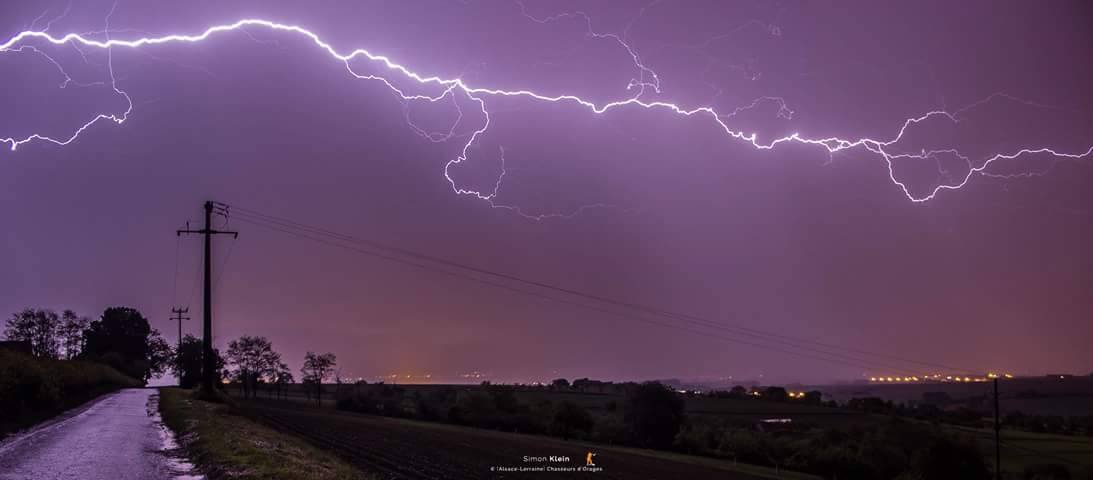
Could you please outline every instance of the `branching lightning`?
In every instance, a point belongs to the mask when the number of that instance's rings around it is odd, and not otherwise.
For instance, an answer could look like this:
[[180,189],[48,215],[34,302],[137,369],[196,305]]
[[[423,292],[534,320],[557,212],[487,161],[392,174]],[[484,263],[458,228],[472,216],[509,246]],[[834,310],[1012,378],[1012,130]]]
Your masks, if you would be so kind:
[[[889,180],[912,202],[927,202],[943,191],[961,189],[975,176],[1008,176],[987,171],[993,162],[1034,155],[1049,155],[1055,161],[1091,157],[1093,146],[1084,151],[1067,152],[1044,146],[1032,146],[990,155],[977,161],[955,149],[939,149],[914,153],[895,153],[897,145],[912,126],[936,118],[958,124],[963,113],[1002,94],[997,94],[958,110],[934,110],[906,119],[895,134],[886,139],[829,137],[815,138],[796,133],[763,141],[757,135],[729,127],[730,118],[763,102],[774,102],[779,106],[778,117],[789,119],[793,114],[781,97],[762,97],[747,105],[723,113],[710,106],[689,107],[667,101],[647,99],[648,95],[661,93],[660,76],[642,62],[641,58],[622,35],[598,33],[593,30],[591,17],[581,12],[568,13],[542,18],[533,17],[521,6],[522,15],[536,22],[546,23],[570,18],[587,22],[589,37],[614,41],[629,54],[638,72],[625,87],[630,94],[619,100],[597,103],[572,93],[551,95],[521,88],[502,88],[469,84],[460,77],[445,78],[415,71],[386,56],[361,48],[346,52],[339,51],[315,33],[303,27],[260,19],[243,19],[233,23],[213,26],[197,34],[174,34],[126,39],[110,38],[109,22],[103,32],[73,33],[57,36],[48,32],[49,25],[39,31],[32,26],[0,44],[0,52],[31,52],[44,56],[59,70],[63,78],[62,88],[70,84],[85,86],[105,85],[124,100],[127,107],[119,112],[98,114],[65,136],[57,137],[37,132],[23,137],[0,137],[12,150],[33,142],[46,142],[64,146],[76,141],[87,129],[100,122],[125,123],[133,109],[133,100],[118,85],[111,60],[113,48],[137,49],[165,44],[201,42],[218,34],[237,31],[250,35],[244,28],[251,27],[298,35],[307,39],[321,52],[342,63],[348,73],[357,79],[380,82],[407,105],[406,119],[415,132],[430,141],[439,142],[457,138],[466,138],[457,156],[445,163],[444,174],[455,194],[472,196],[489,203],[492,207],[507,209],[529,218],[567,217],[601,205],[588,205],[568,214],[529,214],[519,207],[496,202],[505,176],[504,149],[500,150],[500,165],[497,181],[488,192],[458,185],[450,174],[453,167],[467,160],[470,150],[489,129],[491,121],[487,100],[491,98],[518,98],[530,101],[568,104],[585,109],[592,114],[602,114],[610,110],[643,108],[686,117],[703,117],[714,123],[728,137],[759,150],[769,150],[787,142],[823,148],[828,154],[860,148],[878,155],[886,163]],[[893,162],[905,159],[929,160],[942,155],[950,155],[967,163],[967,171],[923,194],[916,194],[894,173]],[[72,46],[83,56],[83,48],[106,50],[109,82],[77,83],[60,64],[30,41],[45,42],[58,46]],[[452,101],[459,114],[447,131],[429,131],[414,124],[408,109],[413,102],[435,102]],[[457,134],[457,127],[465,121],[460,100],[476,105],[483,117],[482,124],[468,134]],[[431,95],[409,92],[400,85],[404,82],[420,87],[437,88],[439,93]],[[353,64],[364,59],[384,74],[358,72]],[[90,33],[103,33],[102,41]],[[1037,174],[1017,174],[1010,177]]]

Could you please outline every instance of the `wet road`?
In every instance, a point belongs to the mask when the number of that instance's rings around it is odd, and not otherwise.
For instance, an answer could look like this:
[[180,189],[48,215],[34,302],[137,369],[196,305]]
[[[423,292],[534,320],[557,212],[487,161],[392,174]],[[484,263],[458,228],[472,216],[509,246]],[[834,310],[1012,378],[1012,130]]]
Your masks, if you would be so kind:
[[175,445],[167,430],[163,428],[158,415],[158,391],[154,389],[127,389],[103,397],[60,418],[8,439],[0,443],[0,480],[25,480],[78,479],[85,480],[170,479],[199,478],[187,475],[188,466],[167,454]]

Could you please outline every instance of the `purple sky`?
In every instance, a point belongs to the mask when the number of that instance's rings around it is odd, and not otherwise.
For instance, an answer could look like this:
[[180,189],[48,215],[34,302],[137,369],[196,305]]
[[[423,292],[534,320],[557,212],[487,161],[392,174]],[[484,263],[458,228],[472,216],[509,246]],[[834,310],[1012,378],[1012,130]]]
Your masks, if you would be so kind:
[[[303,26],[341,52],[365,47],[425,76],[458,77],[474,87],[577,96],[600,105],[634,96],[626,85],[640,73],[621,38],[659,78],[661,94],[648,89],[641,99],[728,112],[751,105],[723,122],[763,144],[784,136],[893,139],[910,117],[948,110],[909,127],[890,155],[957,149],[968,161],[949,153],[893,160],[894,185],[883,157],[860,146],[831,154],[822,146],[787,143],[766,151],[729,136],[709,117],[630,105],[597,114],[574,103],[483,96],[491,124],[450,172],[458,187],[489,192],[497,181],[503,147],[506,172],[495,203],[520,206],[526,214],[573,213],[583,205],[610,204],[569,218],[533,220],[452,189],[443,170],[486,120],[476,102],[462,94],[436,102],[404,102],[381,82],[354,79],[342,64],[301,35],[251,26],[194,43],[111,49],[114,75],[135,106],[125,123],[98,122],[65,147],[38,140],[0,150],[0,314],[36,305],[96,315],[107,305],[134,305],[173,343],[172,304],[187,305],[200,318],[199,239],[174,236],[175,229],[200,220],[200,202],[210,199],[521,277],[735,325],[933,363],[1025,373],[1089,370],[1093,332],[1093,202],[1091,156],[1075,159],[1040,153],[996,161],[958,190],[941,190],[930,202],[914,203],[995,155],[1045,147],[1081,155],[1093,145],[1093,9],[1081,2],[739,2],[526,2],[526,15],[512,2],[321,2],[195,2],[185,7],[122,1],[109,20],[115,40],[197,32],[248,17]],[[266,335],[296,368],[307,350],[335,352],[346,375],[423,374],[446,377],[477,370],[511,381],[583,376],[618,379],[701,376],[815,381],[883,374],[893,369],[820,361],[518,294],[337,249],[229,218],[240,239],[216,238],[216,344],[244,334]],[[28,40],[16,44],[39,49],[0,52],[0,139],[42,134],[64,139],[96,114],[124,112],[125,100],[105,85],[58,87],[65,78],[52,59],[77,83],[110,81],[106,50]],[[0,44],[28,28],[61,35],[103,30],[112,2],[61,3],[5,1],[0,8]],[[407,124],[445,133],[463,110],[450,140],[430,143]],[[440,94],[393,74],[392,82],[407,93]],[[352,61],[359,74],[382,73],[365,60]]]

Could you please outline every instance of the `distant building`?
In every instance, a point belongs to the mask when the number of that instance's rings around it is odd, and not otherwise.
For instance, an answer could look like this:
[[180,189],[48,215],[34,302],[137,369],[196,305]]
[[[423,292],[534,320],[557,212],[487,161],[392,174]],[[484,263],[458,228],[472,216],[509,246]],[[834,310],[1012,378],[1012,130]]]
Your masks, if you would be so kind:
[[32,353],[32,344],[28,341],[0,341],[0,350],[5,350],[19,352],[31,355]]

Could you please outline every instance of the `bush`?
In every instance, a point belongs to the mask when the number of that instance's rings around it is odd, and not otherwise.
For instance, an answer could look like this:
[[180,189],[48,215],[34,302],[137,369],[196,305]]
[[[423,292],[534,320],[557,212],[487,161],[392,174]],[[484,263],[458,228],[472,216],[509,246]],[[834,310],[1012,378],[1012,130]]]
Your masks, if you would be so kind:
[[684,401],[671,388],[655,382],[647,382],[632,389],[627,398],[624,419],[633,435],[632,441],[638,446],[665,449],[671,446],[683,422]]
[[116,370],[105,365],[82,361],[35,358],[22,353],[0,350],[0,433],[24,427],[66,409],[80,404],[98,395],[122,388],[140,386],[141,382],[125,376]]
[[564,401],[558,404],[552,416],[551,423],[551,434],[559,436],[568,439],[572,436],[589,432],[592,428],[594,424],[594,420],[587,410],[576,404],[568,401]]
[[472,426],[485,426],[489,424],[496,413],[496,406],[491,395],[485,392],[479,391],[462,391],[457,394],[455,404],[449,412],[449,420],[454,423]]
[[959,440],[946,436],[942,436],[935,439],[918,457],[914,463],[914,470],[924,478],[942,478],[946,476],[963,479],[973,480],[990,478],[990,473],[983,456],[973,443]]
[[720,426],[704,424],[700,425],[693,424],[689,424],[681,428],[676,437],[673,444],[674,448],[679,451],[690,454],[715,454],[718,446],[722,429]]
[[423,396],[417,397],[417,414],[419,418],[432,421],[440,421],[445,420],[448,412],[456,397],[456,393],[455,389],[449,388],[445,388],[431,391]]
[[1069,470],[1066,466],[1058,464],[1036,464],[1027,466],[1024,470],[1021,478],[1024,480],[1069,480],[1072,478]]
[[629,435],[625,425],[619,416],[612,414],[600,417],[595,422],[591,434],[591,439],[597,442],[611,444],[620,444],[625,442]]
[[765,464],[767,463],[764,453],[763,444],[764,439],[763,434],[746,429],[738,429],[725,430],[718,442],[717,450],[723,455],[729,458],[746,463]]

